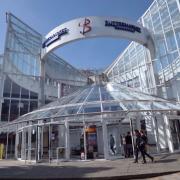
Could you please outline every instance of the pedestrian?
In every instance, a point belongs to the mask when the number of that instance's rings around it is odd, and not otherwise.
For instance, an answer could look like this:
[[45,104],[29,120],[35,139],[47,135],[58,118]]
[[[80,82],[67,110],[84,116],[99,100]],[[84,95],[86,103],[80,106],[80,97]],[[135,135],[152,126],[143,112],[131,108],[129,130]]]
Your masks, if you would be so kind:
[[142,136],[141,138],[141,132],[140,134],[139,130],[136,129],[135,132],[136,137],[135,146],[135,159],[134,163],[138,163],[138,155],[139,151],[140,151],[143,158],[143,164],[144,164],[146,163],[145,154],[150,158],[151,158],[151,159],[153,163],[154,158],[149,155],[148,153],[148,156],[145,150],[145,141],[144,141]]
[[113,155],[115,155],[114,144],[115,146],[115,141],[113,135],[111,133],[110,138],[110,148],[113,153]]
[[125,155],[128,159],[132,154],[132,139],[130,133],[131,132],[127,132],[127,134],[125,138],[126,146],[126,155]]
[[141,137],[143,141],[142,146],[143,146],[142,149],[143,150],[145,155],[150,159],[151,159],[152,163],[154,161],[154,157],[153,157],[147,153],[147,149],[148,139],[144,131],[145,130],[140,130]]

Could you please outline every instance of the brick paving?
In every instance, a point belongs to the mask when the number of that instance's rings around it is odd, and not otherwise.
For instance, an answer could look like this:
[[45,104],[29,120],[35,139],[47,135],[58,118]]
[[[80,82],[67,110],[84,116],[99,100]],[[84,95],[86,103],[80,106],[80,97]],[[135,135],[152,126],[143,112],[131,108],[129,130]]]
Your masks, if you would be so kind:
[[[133,163],[133,159],[129,159],[107,160],[81,161],[61,162],[57,165],[56,163],[43,163],[33,164],[25,163],[21,161],[9,160],[0,160],[0,179],[61,179],[69,178],[82,179],[143,179],[148,178],[158,180],[164,177],[159,177],[156,179],[151,177],[159,176],[177,172],[180,172],[180,154],[170,154],[168,155],[164,155],[156,156],[154,164],[148,160],[147,164],[142,164],[140,159],[138,164]],[[178,175],[180,180],[180,174],[178,173],[170,176],[177,178]]]

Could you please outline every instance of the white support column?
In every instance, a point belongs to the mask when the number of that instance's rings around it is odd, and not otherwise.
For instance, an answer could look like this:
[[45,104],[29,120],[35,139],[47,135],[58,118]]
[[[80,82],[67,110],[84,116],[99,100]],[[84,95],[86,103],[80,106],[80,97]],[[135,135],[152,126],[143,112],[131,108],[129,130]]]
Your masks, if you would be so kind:
[[166,129],[165,127],[165,129],[167,137],[167,141],[169,149],[169,150],[172,154],[174,151],[173,142],[171,133],[170,128],[169,120],[167,116],[168,115],[164,115],[164,121]]
[[132,139],[132,143],[133,153],[134,159],[135,157],[135,143],[133,133],[134,129],[133,128],[132,120],[129,116],[130,126],[130,131]]
[[70,158],[70,142],[69,127],[69,123],[66,119],[65,122],[65,154],[66,160],[69,160]]
[[119,142],[119,146],[117,145],[115,146],[118,146],[117,152],[121,153],[119,154],[122,155],[123,150],[122,152],[122,147],[123,149],[121,142],[122,126],[122,122],[120,121],[118,124],[118,134]]
[[51,163],[51,133],[52,135],[51,131],[52,133],[51,128],[51,124],[49,124],[49,151],[48,149],[49,155],[49,163]]
[[40,133],[40,128],[42,128],[37,125],[36,128],[36,161],[37,163],[40,159],[40,149],[41,151],[40,147],[41,148],[40,142],[41,144]]
[[61,138],[65,136],[62,135],[65,135],[61,132],[63,132],[63,130],[61,126],[63,126],[59,124],[58,127],[58,147],[64,146],[63,144],[62,146],[63,139]]
[[58,98],[61,98],[62,94],[62,83],[59,82],[58,85]]
[[162,114],[161,116],[162,124],[164,131],[163,130],[164,135],[165,147],[166,148],[168,148],[168,141],[167,138],[168,140],[167,136],[166,125],[164,120],[164,116]]
[[59,123],[58,128],[58,147],[62,146],[61,145],[61,140],[62,142],[61,137],[61,125]]
[[107,126],[107,125],[104,119],[102,119],[102,127],[103,137],[104,151],[104,157],[105,159],[109,159],[109,154],[108,149],[109,151],[108,141]]
[[160,152],[160,148],[159,139],[159,135],[157,125],[157,121],[156,117],[152,114],[152,118],[151,116],[152,121],[153,129],[155,137],[157,151],[158,155]]
[[18,147],[19,141],[19,135],[18,131],[16,131],[15,144],[15,159],[18,159],[18,149],[19,145]]
[[25,129],[23,129],[22,132],[22,138],[21,151],[21,159],[25,159],[25,137],[26,139],[25,135],[26,137]]
[[28,128],[28,158],[26,159],[31,160],[31,140],[32,132],[32,128],[30,125]]
[[6,137],[6,148],[5,152],[6,150],[5,159],[9,158],[8,157],[8,153],[9,143],[9,127],[8,130]]
[[85,123],[83,128],[84,134],[84,150],[85,160],[87,160],[87,145],[86,138],[86,134],[85,130],[86,128]]
[[41,126],[41,146],[40,147],[41,151],[40,149],[41,152],[40,153],[42,158],[43,154],[43,141],[44,137],[43,136],[44,130],[44,126]]

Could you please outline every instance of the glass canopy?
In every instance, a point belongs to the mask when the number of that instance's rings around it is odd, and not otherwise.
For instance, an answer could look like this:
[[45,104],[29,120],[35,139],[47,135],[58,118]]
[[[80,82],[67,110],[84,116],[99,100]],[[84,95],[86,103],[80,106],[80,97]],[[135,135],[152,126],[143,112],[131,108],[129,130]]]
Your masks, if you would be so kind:
[[109,83],[97,84],[92,84],[94,85],[84,87],[72,94],[68,96],[61,98],[56,101],[48,104],[37,110],[30,113],[24,115],[17,119],[16,122],[26,121],[30,120],[51,119],[61,117],[66,117],[70,116],[98,114],[102,113],[121,112],[133,112],[156,111],[175,111],[180,110],[180,105],[177,105],[176,102],[168,101],[168,100],[149,95],[121,85],[116,83],[108,82]]

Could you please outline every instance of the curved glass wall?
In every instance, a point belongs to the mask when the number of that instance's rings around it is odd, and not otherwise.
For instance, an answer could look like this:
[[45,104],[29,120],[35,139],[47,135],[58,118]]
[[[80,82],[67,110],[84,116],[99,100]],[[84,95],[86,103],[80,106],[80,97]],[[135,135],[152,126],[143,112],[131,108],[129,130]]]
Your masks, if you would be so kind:
[[[38,100],[38,95],[40,91],[40,53],[42,42],[42,35],[10,13],[7,13],[7,29],[5,46],[4,59],[0,55],[0,66],[4,68],[1,72],[0,76],[2,76],[1,81],[2,86],[0,88],[0,93],[4,100],[0,105],[1,119],[0,121],[10,121],[17,118],[18,116],[29,112],[37,108]],[[48,55],[45,66],[46,66],[45,88],[46,103],[50,102],[57,98],[59,94],[62,96],[66,95],[74,91],[80,87],[86,84],[87,78],[83,75],[76,69],[72,66],[56,55],[52,53]],[[59,89],[58,91],[58,85],[61,85]]]
[[152,4],[148,9],[144,15],[140,18],[138,22],[149,29],[153,34],[156,47],[156,59],[151,60],[148,50],[141,45],[136,43],[132,42],[127,48],[115,61],[106,71],[108,76],[111,81],[119,82],[127,86],[139,88],[142,91],[161,96],[166,98],[179,100],[180,94],[179,95],[180,89],[179,75],[180,69],[180,52],[179,48],[180,42],[180,19],[179,0],[154,0]]
[[[170,132],[167,117],[180,110],[180,105],[176,105],[176,102],[170,101],[146,94],[116,83],[110,83],[96,84],[84,87],[72,94],[61,98],[54,102],[50,103],[39,109],[26,114],[13,121],[0,126],[0,134],[16,132],[15,151],[15,157],[25,160],[34,160],[38,161],[43,160],[53,160],[66,159],[66,160],[75,158],[82,159],[103,158],[108,159],[119,158],[126,154],[123,149],[122,139],[125,133],[130,132],[133,138],[133,129],[142,129],[147,132],[148,138],[151,145],[151,153],[170,151],[180,147],[177,140],[172,147],[168,143],[172,134],[174,138],[177,133],[166,135]],[[114,147],[114,153],[109,147],[111,134],[113,137],[115,142]]]
[[36,120],[42,119],[61,118],[68,117],[70,120],[71,118],[75,120],[80,118],[82,120],[82,114],[84,119],[86,115],[90,120],[92,115],[98,116],[102,114],[109,114],[109,117],[114,115],[112,114],[117,113],[123,114],[131,112],[144,112],[144,111],[148,112],[155,111],[159,112],[168,111],[176,111],[180,109],[180,106],[174,102],[163,99],[153,96],[137,91],[135,91],[131,88],[126,87],[116,83],[107,83],[103,85],[94,85],[82,88],[76,92],[69,96],[58,99],[58,101],[53,102],[37,110],[20,117],[16,122]]

